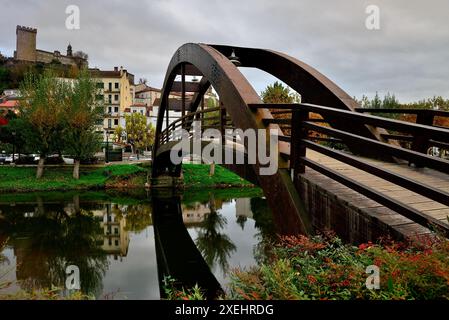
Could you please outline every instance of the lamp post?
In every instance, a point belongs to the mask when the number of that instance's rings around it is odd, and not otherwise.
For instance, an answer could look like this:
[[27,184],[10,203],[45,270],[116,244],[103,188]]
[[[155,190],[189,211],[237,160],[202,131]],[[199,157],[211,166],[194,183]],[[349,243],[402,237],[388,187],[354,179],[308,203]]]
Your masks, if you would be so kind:
[[109,112],[107,113],[108,117],[108,125],[106,133],[106,144],[105,161],[107,163],[109,163],[109,130],[111,127],[111,121],[112,121],[110,117],[113,115]]
[[109,131],[107,131],[106,134],[106,147],[105,158],[105,162],[108,163],[109,161],[109,138],[108,140],[109,135]]
[[16,131],[12,131],[13,141],[13,153],[12,162],[15,163],[15,152],[16,136]]

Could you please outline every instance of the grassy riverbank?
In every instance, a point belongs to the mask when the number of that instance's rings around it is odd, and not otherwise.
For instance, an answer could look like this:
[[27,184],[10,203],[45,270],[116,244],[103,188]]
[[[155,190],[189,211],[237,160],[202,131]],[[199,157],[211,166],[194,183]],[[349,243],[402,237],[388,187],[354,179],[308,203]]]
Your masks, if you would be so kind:
[[[73,179],[72,174],[72,167],[49,167],[45,169],[44,176],[40,179],[35,179],[36,170],[34,167],[22,167],[0,166],[0,192],[18,192],[41,191],[64,190],[108,189],[119,188],[143,188],[147,180],[147,174],[151,168],[136,164],[119,164],[100,167],[85,167],[81,169],[80,180]],[[189,188],[205,188],[244,187],[252,185],[235,174],[217,165],[214,176],[209,176],[209,166],[198,164],[186,164],[183,166],[185,186]]]

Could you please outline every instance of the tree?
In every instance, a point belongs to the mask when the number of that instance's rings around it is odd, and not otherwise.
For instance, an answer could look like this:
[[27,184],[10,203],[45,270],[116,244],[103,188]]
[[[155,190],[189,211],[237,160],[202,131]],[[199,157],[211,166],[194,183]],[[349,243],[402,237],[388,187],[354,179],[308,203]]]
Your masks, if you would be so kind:
[[147,124],[147,118],[142,114],[136,112],[125,116],[126,122],[126,130],[128,143],[130,143],[132,147],[134,153],[138,152],[139,150],[146,149],[153,145],[155,132],[153,127],[151,124]]
[[82,72],[78,78],[73,82],[73,86],[67,86],[67,98],[65,101],[64,132],[63,136],[65,153],[66,153],[74,158],[74,164],[73,177],[79,180],[79,171],[80,161],[89,159],[98,151],[101,145],[101,137],[95,130],[96,125],[101,119],[103,107],[99,101],[95,98],[96,88],[95,82],[88,76],[86,72]]
[[123,135],[125,131],[123,127],[119,126],[117,126],[114,131],[114,136],[113,138],[115,142],[121,142],[122,138]]
[[44,162],[47,155],[55,151],[55,142],[62,134],[64,110],[63,105],[67,98],[66,83],[58,80],[50,72],[45,72],[44,74],[38,75],[30,73],[26,75],[24,80],[21,85],[20,91],[23,97],[19,104],[20,112],[21,116],[29,127],[27,138],[28,142],[32,145],[39,151],[40,157],[38,164],[36,178],[42,178],[44,167]]
[[[301,97],[298,93],[290,91],[290,88],[277,81],[272,85],[268,85],[264,91],[260,94],[264,103],[301,103]],[[290,119],[292,115],[283,113],[285,114],[273,114],[274,119]],[[291,135],[290,129],[282,129],[284,134]],[[279,111],[279,109],[273,108],[269,111]]]
[[294,103],[296,96],[292,93],[290,92],[290,88],[285,86],[281,83],[277,81],[272,85],[268,85],[267,87],[261,94],[262,99],[264,103]]
[[76,57],[81,58],[87,60],[88,60],[89,57],[88,54],[82,51],[78,51],[74,53],[73,56]]

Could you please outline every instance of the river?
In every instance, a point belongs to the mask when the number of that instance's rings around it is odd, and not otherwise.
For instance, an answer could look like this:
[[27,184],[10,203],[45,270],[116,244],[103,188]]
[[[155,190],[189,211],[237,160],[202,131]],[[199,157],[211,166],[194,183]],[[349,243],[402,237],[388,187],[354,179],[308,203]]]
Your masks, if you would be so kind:
[[82,293],[94,296],[98,299],[159,299],[164,296],[164,274],[170,273],[172,277],[186,285],[192,285],[197,282],[201,285],[212,288],[209,294],[214,295],[217,290],[228,290],[229,273],[232,268],[249,268],[257,264],[257,259],[261,255],[260,244],[263,239],[273,234],[271,216],[264,199],[257,190],[220,190],[204,192],[194,192],[177,195],[154,196],[141,192],[131,194],[102,192],[55,192],[0,195],[0,283],[12,282],[0,291],[0,295],[21,290],[29,291],[51,287],[64,288],[67,276],[66,269],[69,264],[79,267]]

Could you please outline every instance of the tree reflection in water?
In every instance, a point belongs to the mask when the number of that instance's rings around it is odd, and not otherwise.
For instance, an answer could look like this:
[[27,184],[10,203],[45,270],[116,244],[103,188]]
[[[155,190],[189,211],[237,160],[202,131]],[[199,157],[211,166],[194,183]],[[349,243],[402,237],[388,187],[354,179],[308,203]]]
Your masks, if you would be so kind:
[[205,217],[202,223],[196,240],[196,244],[208,265],[212,268],[217,264],[221,269],[224,275],[226,274],[229,267],[228,259],[236,249],[235,245],[226,234],[220,232],[227,223],[227,219],[217,212],[216,207],[216,202],[212,193],[209,202],[209,208],[210,212]]
[[67,213],[62,205],[53,205],[46,209],[38,199],[36,208],[28,214],[23,214],[23,206],[18,207],[21,212],[10,210],[5,214],[6,226],[4,223],[2,232],[10,236],[9,245],[13,246],[16,259],[16,278],[20,283],[21,288],[30,292],[37,289],[56,286],[64,289],[66,276],[66,266],[75,265],[79,268],[82,286],[81,291],[86,294],[99,294],[102,290],[101,283],[108,266],[106,255],[99,245],[99,240],[102,240],[103,230],[100,225],[100,219],[94,216],[91,211],[81,210],[71,215]]
[[[39,196],[32,198],[25,203],[19,203],[12,205],[3,205],[0,209],[2,213],[2,219],[0,225],[0,253],[7,246],[12,248],[16,258],[15,277],[21,288],[29,292],[43,288],[48,289],[54,287],[65,288],[66,270],[67,265],[75,265],[80,269],[81,291],[85,294],[100,296],[103,290],[102,282],[109,265],[107,256],[111,254],[110,250],[106,250],[104,245],[113,237],[118,238],[119,235],[110,232],[107,225],[109,212],[114,215],[115,226],[125,226],[124,230],[119,230],[120,235],[129,231],[140,232],[152,223],[151,214],[151,207],[147,204],[119,205],[118,204],[85,202],[80,204],[79,196],[75,195],[70,202],[64,201],[65,198],[47,203]],[[0,264],[9,264],[6,256],[2,255],[0,259]],[[127,247],[128,243],[121,241],[123,239],[128,239],[126,235],[121,237],[119,244]]]

